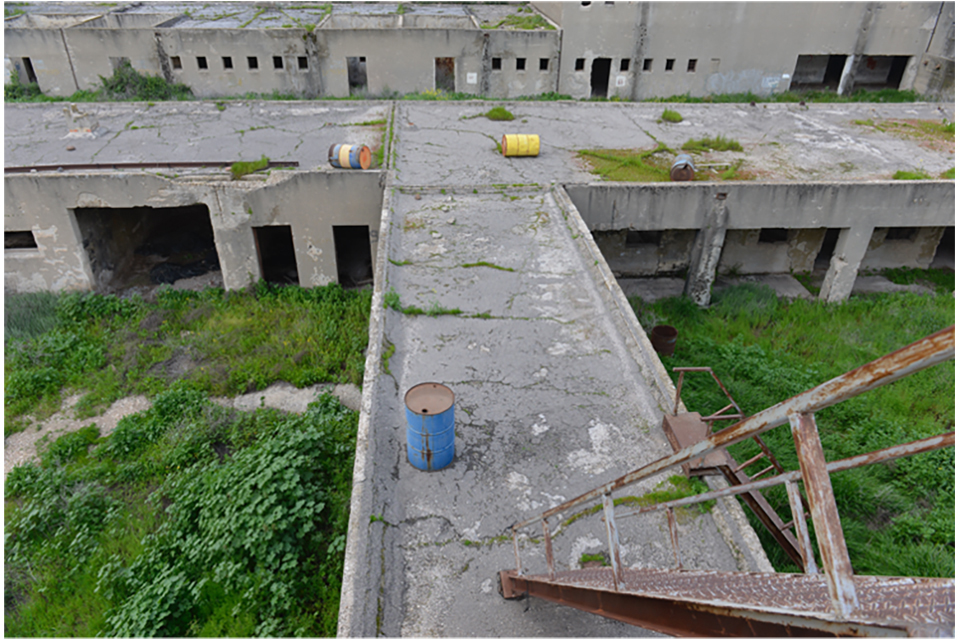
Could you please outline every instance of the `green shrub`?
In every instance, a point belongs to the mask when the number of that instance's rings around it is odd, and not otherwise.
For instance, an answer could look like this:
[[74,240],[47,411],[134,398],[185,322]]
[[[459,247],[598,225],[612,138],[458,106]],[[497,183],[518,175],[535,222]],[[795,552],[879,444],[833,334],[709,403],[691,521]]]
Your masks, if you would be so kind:
[[267,167],[270,161],[264,154],[259,160],[245,162],[241,161],[232,164],[230,168],[232,179],[237,180],[244,176],[261,170]]
[[503,107],[498,106],[491,109],[484,114],[489,120],[496,121],[510,121],[514,120],[513,114]]
[[676,111],[668,109],[664,109],[663,113],[661,115],[661,120],[666,122],[673,123],[680,123],[683,119],[680,113]]
[[78,430],[61,435],[40,455],[42,467],[58,467],[84,458],[87,454],[89,447],[99,439],[99,428],[95,425],[91,425]]
[[932,179],[932,176],[931,176],[922,170],[908,171],[898,170],[893,174],[892,179],[895,180],[925,180]]

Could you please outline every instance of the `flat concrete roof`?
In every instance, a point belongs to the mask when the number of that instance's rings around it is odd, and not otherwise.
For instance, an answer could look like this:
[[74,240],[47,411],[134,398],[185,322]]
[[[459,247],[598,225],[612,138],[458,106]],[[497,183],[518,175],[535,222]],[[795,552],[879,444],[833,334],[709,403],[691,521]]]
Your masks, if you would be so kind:
[[[695,104],[477,101],[399,101],[394,131],[399,141],[396,182],[403,185],[539,184],[598,181],[575,152],[582,149],[652,149],[659,141],[678,150],[690,138],[725,136],[741,142],[745,152],[710,153],[695,159],[699,162],[726,162],[739,158],[764,181],[866,180],[889,179],[898,170],[922,169],[934,177],[956,165],[953,141],[933,144],[923,139],[880,130],[855,121],[954,120],[954,105],[930,103],[882,104],[759,104]],[[332,143],[379,145],[381,131],[374,126],[358,127],[348,125],[385,119],[392,101],[219,101],[159,103],[81,103],[79,110],[95,114],[101,126],[95,139],[69,138],[62,104],[5,104],[5,165],[108,162],[152,162],[256,159],[265,154],[273,160],[297,160],[303,168],[325,167],[327,150]],[[527,133],[540,135],[540,155],[535,158],[503,158],[495,148],[504,133]],[[494,106],[505,106],[516,118],[510,122],[495,122],[481,115]],[[677,124],[657,122],[666,106],[679,111],[685,120]]]

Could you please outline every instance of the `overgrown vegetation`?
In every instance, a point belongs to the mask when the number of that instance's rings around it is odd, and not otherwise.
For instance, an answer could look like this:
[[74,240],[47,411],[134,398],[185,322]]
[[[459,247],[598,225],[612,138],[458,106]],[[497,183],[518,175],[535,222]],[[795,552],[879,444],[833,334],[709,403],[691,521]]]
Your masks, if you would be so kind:
[[495,264],[484,261],[478,261],[480,262],[462,264],[461,267],[466,268],[481,267],[485,267],[492,268],[498,270],[512,272],[515,270],[513,268],[500,266]]
[[113,75],[107,78],[100,76],[101,86],[93,90],[81,90],[68,97],[47,96],[41,92],[36,84],[22,85],[18,76],[12,76],[10,85],[5,85],[5,102],[78,102],[190,100],[194,98],[192,90],[184,84],[170,83],[161,77],[140,74],[133,68],[128,60],[123,59],[114,71]]
[[790,91],[763,96],[759,96],[751,92],[718,94],[702,97],[697,97],[686,94],[645,100],[645,102],[674,103],[793,103],[805,102],[810,103],[894,103],[921,102],[927,100],[914,90],[904,91],[889,89],[874,90],[859,89],[849,94],[839,95],[834,91]]
[[656,148],[647,150],[622,150],[614,149],[592,150],[580,150],[577,155],[591,165],[591,172],[608,180],[621,181],[654,182],[671,180],[669,174],[672,157],[676,152],[661,142]]
[[505,108],[500,106],[492,108],[483,115],[492,121],[510,121],[514,120],[513,114]]
[[671,123],[678,123],[683,121],[682,115],[678,112],[670,109],[665,109],[661,115],[660,120]]
[[59,408],[63,393],[84,393],[77,407],[81,416],[90,416],[120,398],[140,392],[153,397],[180,379],[191,388],[215,395],[235,395],[262,389],[279,380],[301,387],[323,382],[362,383],[371,292],[367,290],[346,291],[336,284],[310,289],[274,286],[262,282],[246,293],[209,289],[201,293],[160,288],[153,304],[137,298],[123,300],[112,296],[73,293],[60,296],[55,306],[35,293],[5,296],[7,331],[5,343],[5,436],[25,428],[24,414],[45,417]]
[[301,416],[263,409],[249,414],[221,408],[188,384],[179,383],[156,397],[152,409],[125,417],[110,436],[99,438],[95,426],[59,437],[41,457],[41,463],[16,466],[5,485],[5,626],[7,635],[25,637],[52,636],[335,636],[348,515],[357,414],[342,407],[333,396],[322,396]]
[[706,137],[698,139],[690,139],[682,145],[682,150],[697,153],[704,153],[714,151],[733,151],[742,152],[743,148],[738,141],[726,138],[725,136],[719,135],[712,138]]
[[[779,301],[770,289],[749,283],[718,292],[710,309],[702,310],[686,298],[670,298],[647,304],[634,297],[631,301],[644,327],[667,323],[678,328],[679,336],[670,366],[711,366],[746,413],[752,414],[954,323],[955,302],[945,283],[951,277],[928,272],[922,279],[945,282],[940,294],[888,293],[854,297],[842,304],[830,305],[801,300]],[[952,448],[831,475],[853,566],[858,573],[880,575],[954,576],[955,462]],[[955,423],[955,363],[951,360],[816,413],[816,417],[827,460],[834,460],[953,430]],[[687,375],[684,381],[683,400],[688,409],[705,415],[724,407],[728,401],[709,376]],[[789,427],[781,426],[762,436],[787,469],[799,468]],[[798,571],[757,520],[751,520],[777,570]],[[785,490],[778,488],[764,492],[785,521],[792,520]],[[760,451],[753,442],[743,442],[730,449],[741,463]]]
[[241,161],[232,164],[230,168],[232,179],[238,180],[244,176],[266,168],[269,164],[269,159],[263,154],[260,159],[255,161]]
[[887,119],[876,123],[870,119],[865,120],[854,120],[854,124],[869,127],[881,132],[891,134],[903,138],[916,138],[924,140],[929,143],[946,142],[953,142],[955,138],[955,124],[945,119],[939,120]]
[[899,170],[894,173],[892,177],[893,180],[928,180],[933,178],[931,176],[921,169],[915,170]]

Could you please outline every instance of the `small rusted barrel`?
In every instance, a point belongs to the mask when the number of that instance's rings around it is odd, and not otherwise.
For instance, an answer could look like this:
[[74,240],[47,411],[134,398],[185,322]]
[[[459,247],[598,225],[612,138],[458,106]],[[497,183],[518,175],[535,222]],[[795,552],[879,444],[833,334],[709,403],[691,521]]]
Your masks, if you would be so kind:
[[406,407],[407,429],[407,445],[408,459],[413,466],[420,470],[429,471],[439,470],[449,465],[453,461],[455,446],[454,405],[454,395],[451,389],[442,384],[429,382],[416,385],[408,390],[404,398]]
[[331,165],[337,168],[367,169],[371,166],[372,155],[370,149],[365,145],[332,144],[328,153],[328,159]]
[[659,355],[669,356],[673,355],[678,334],[677,328],[667,325],[659,325],[652,328],[650,339],[655,350]]
[[539,135],[533,134],[504,134],[502,137],[501,147],[503,156],[507,157],[520,156],[539,156],[540,142]]
[[671,181],[693,181],[695,174],[695,168],[692,157],[688,154],[679,154],[672,166],[670,172],[670,177]]

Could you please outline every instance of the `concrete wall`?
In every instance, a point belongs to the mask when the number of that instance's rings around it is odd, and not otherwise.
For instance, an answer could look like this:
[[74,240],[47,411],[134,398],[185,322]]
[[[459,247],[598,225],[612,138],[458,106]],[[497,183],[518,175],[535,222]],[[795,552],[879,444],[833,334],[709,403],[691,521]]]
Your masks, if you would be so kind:
[[208,207],[225,288],[240,289],[261,276],[252,228],[256,226],[291,225],[301,286],[320,286],[338,280],[333,225],[365,225],[371,228],[371,254],[376,260],[376,236],[379,231],[382,191],[379,172],[338,172],[277,172],[266,182],[189,182],[144,174],[40,175],[14,175],[5,177],[4,202],[4,231],[32,231],[38,248],[4,250],[5,290],[19,292],[95,289],[97,282],[72,209],[83,208],[182,207],[201,203]]
[[4,28],[4,54],[18,71],[21,83],[26,83],[28,79],[22,64],[22,57],[30,58],[40,89],[46,94],[56,96],[67,96],[73,94],[78,89],[63,36],[60,29],[48,29]]
[[[944,227],[955,225],[955,186],[952,181],[892,182],[860,183],[753,183],[653,184],[641,185],[607,184],[569,185],[565,187],[608,259],[612,270],[624,275],[647,275],[675,272],[688,265],[690,244],[719,193],[726,193],[725,205],[729,214],[725,241],[718,268],[721,272],[733,270],[742,273],[770,273],[811,270],[821,248],[826,228],[854,229],[870,235],[871,241],[861,266],[865,268],[909,266],[927,267],[933,258]],[[664,231],[657,245],[628,247],[626,230]],[[885,240],[888,227],[918,227],[915,237],[908,240]],[[787,229],[786,239],[761,242],[761,229]]]
[[117,62],[122,58],[127,58],[134,69],[141,73],[149,75],[160,75],[161,64],[153,29],[132,29],[94,28],[84,26],[64,30],[64,37],[71,58],[74,62],[74,72],[80,90],[90,90],[98,88],[101,84],[100,78],[112,76]]
[[[484,35],[489,41],[483,63],[484,72],[489,75],[484,94],[493,96],[510,98],[534,95],[556,91],[560,62],[560,31],[551,31],[493,30]],[[497,71],[492,69],[491,59],[499,57],[501,61],[501,69]],[[525,59],[525,70],[517,70],[517,58]],[[542,59],[547,59],[547,69],[542,71],[539,64]]]

